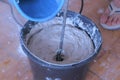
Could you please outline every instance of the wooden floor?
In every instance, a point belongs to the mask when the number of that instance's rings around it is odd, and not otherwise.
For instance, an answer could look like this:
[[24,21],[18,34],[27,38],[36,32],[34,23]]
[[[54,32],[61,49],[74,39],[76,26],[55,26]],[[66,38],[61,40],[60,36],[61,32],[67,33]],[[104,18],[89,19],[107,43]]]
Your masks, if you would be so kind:
[[[14,19],[11,13],[11,9],[9,5],[4,3],[0,2],[0,80],[34,80],[32,74],[29,63],[28,62],[27,57],[20,47],[19,34],[21,27]],[[81,13],[84,15],[88,17],[94,21],[100,30],[101,31],[103,40],[103,44],[99,54],[91,64],[87,75],[86,80],[120,80],[120,30],[112,31],[106,30],[101,27],[99,23],[100,16],[101,14],[107,6],[108,5],[108,1],[106,0],[84,0],[85,3],[83,12]],[[79,12],[80,6],[80,0],[70,0],[70,7],[69,5],[70,10],[77,12]],[[15,16],[20,24],[23,25],[26,21],[23,17],[19,15],[19,14],[13,6],[13,9]],[[4,1],[2,0],[0,0],[0,1]],[[7,3],[7,0],[6,1]]]

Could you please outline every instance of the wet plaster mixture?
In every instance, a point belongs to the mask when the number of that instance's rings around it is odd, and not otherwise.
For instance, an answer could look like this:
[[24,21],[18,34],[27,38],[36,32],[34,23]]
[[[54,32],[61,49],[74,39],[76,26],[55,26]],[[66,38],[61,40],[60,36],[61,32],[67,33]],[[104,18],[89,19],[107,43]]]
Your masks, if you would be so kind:
[[[62,61],[56,61],[56,59],[55,59],[60,41],[61,32],[62,28],[62,21],[58,21],[61,20],[58,18],[56,18],[47,22],[37,24],[30,32],[31,33],[27,34],[26,41],[28,47],[32,53],[41,59],[46,61],[49,62],[56,64],[70,64],[79,62],[85,59],[86,59],[93,54],[94,49],[92,41],[85,31],[78,29],[71,25],[72,24],[70,20],[69,22],[67,18],[67,24],[65,30],[65,34],[63,46],[63,55],[64,60]],[[36,33],[37,32],[39,33]]]

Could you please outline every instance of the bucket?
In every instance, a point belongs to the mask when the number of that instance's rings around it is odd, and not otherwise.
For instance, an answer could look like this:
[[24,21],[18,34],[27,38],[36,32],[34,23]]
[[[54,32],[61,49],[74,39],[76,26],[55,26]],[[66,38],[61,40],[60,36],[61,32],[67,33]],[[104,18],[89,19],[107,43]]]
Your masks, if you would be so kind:
[[64,0],[9,0],[10,2],[11,3],[15,6],[18,11],[18,13],[19,11],[21,15],[29,20],[34,21],[40,21],[38,22],[46,21],[52,18],[59,12],[62,7],[64,3]]
[[[30,62],[32,71],[33,71],[34,79],[35,80],[84,80],[89,66],[89,64],[97,55],[98,54],[102,44],[102,39],[101,34],[99,30],[96,25],[92,22],[93,21],[84,16],[74,12],[70,11],[68,11],[67,14],[67,18],[68,18],[67,21],[69,22],[68,20],[70,20],[70,21],[74,27],[75,29],[84,31],[88,35],[91,40],[93,44],[94,49],[92,53],[93,54],[91,54],[83,59],[79,61],[71,63],[65,64],[58,64],[47,61],[44,60],[40,58],[32,52],[31,51],[28,47],[26,42],[29,41],[26,38],[27,36],[30,32],[35,26],[35,25],[40,24],[42,24],[37,22],[28,21],[22,29],[21,28],[20,39],[22,48],[27,55]],[[60,12],[56,17],[60,19],[57,19],[59,23],[59,20],[63,18],[63,12]],[[30,38],[34,36],[33,34]]]

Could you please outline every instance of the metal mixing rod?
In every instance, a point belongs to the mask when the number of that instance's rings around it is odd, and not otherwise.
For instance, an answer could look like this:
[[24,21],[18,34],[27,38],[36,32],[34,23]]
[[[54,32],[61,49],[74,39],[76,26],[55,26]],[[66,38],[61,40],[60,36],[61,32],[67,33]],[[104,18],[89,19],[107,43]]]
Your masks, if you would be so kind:
[[63,46],[64,40],[65,30],[66,22],[67,12],[69,1],[70,0],[66,0],[63,12],[64,12],[63,19],[63,23],[61,32],[61,36],[58,50],[57,49],[56,61],[63,61],[64,59],[63,51],[64,53]]

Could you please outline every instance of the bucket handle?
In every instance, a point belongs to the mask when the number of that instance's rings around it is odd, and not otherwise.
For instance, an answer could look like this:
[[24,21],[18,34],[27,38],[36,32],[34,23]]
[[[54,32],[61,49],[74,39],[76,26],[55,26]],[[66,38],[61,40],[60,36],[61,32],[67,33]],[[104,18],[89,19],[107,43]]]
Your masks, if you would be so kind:
[[81,5],[79,13],[80,15],[82,13],[84,5],[84,0],[81,0]]

